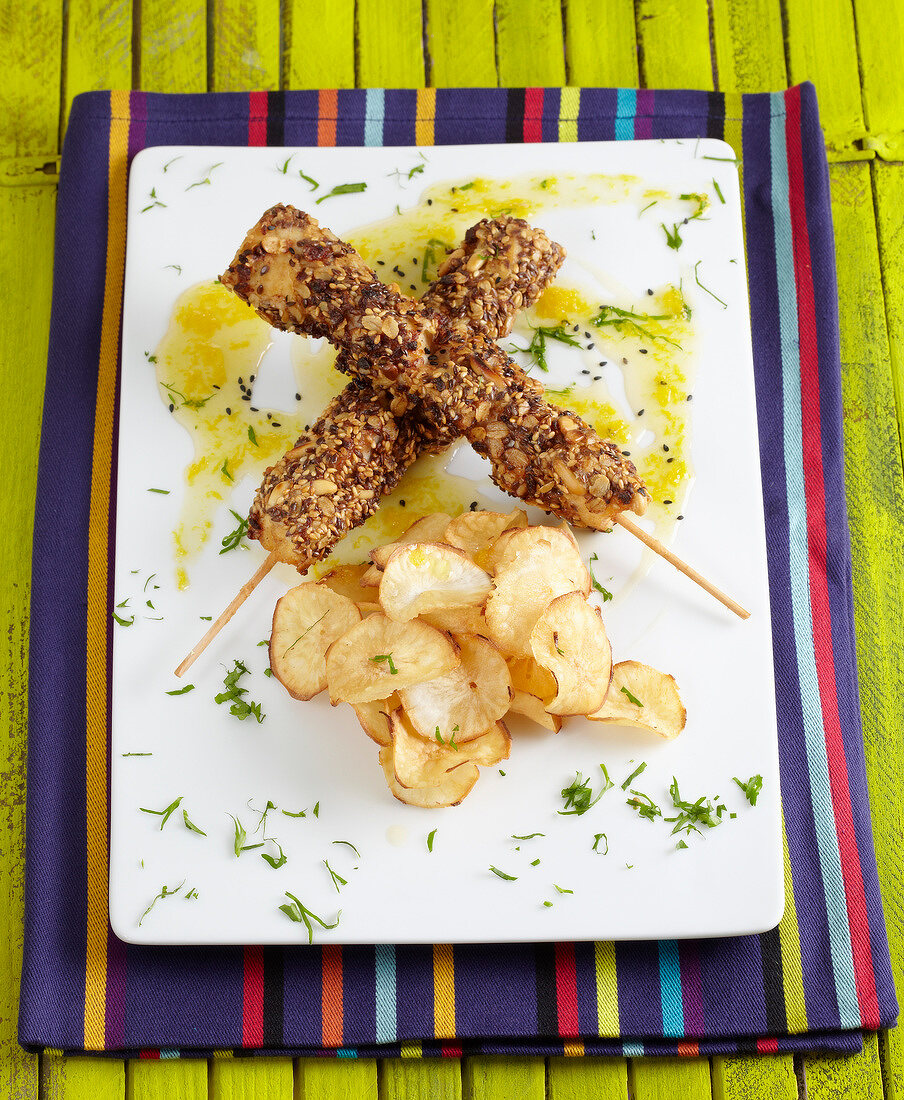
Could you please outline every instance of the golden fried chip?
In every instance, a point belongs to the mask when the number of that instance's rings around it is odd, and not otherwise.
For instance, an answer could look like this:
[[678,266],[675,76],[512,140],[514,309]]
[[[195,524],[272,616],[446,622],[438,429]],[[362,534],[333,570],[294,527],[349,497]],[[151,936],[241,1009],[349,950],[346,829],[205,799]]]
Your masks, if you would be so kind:
[[352,705],[358,720],[367,735],[381,747],[391,743],[391,732],[390,717],[393,711],[398,710],[401,706],[401,702],[397,694],[393,693],[389,698],[370,701]]
[[482,607],[492,587],[492,579],[459,549],[441,543],[418,543],[401,547],[394,552],[385,567],[379,590],[379,598],[385,614],[399,622],[407,622],[423,612],[444,608]]
[[598,609],[592,607],[581,592],[571,592],[555,598],[540,616],[531,634],[531,648],[537,664],[551,672],[557,683],[557,693],[546,708],[552,713],[563,715],[588,714],[600,707],[607,694],[612,671],[611,647]]
[[269,659],[272,672],[294,698],[305,700],[313,697],[326,688],[326,654],[332,643],[360,620],[362,614],[348,597],[318,584],[302,583],[281,597],[275,606],[269,649]]
[[684,728],[686,721],[686,709],[681,701],[675,677],[633,660],[616,663],[613,667],[611,683],[603,704],[596,712],[588,715],[591,720],[617,725],[633,726],[649,730],[668,740],[674,739]]
[[465,764],[447,773],[441,783],[436,787],[404,788],[398,781],[395,772],[393,744],[379,749],[379,759],[390,791],[398,800],[406,804],[426,809],[444,808],[458,805],[471,790],[479,777],[479,770],[475,764]]

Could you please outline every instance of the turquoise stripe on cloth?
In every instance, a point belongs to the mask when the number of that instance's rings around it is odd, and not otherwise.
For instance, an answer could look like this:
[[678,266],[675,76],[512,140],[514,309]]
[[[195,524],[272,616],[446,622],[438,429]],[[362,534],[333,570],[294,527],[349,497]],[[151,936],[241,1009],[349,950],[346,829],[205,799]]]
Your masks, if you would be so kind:
[[[831,796],[817,671],[813,646],[813,629],[810,600],[801,406],[798,317],[792,230],[789,202],[789,185],[783,97],[777,93],[770,128],[772,187],[782,369],[783,436],[789,524],[790,589],[807,758],[816,837],[829,920],[830,950],[841,1024],[851,1029],[860,1025],[843,878]],[[812,905],[815,897],[812,893],[806,903]]]
[[636,112],[637,92],[633,89],[619,89],[617,95],[616,116],[614,120],[614,131],[616,140],[630,140],[634,138],[634,119]]
[[385,106],[385,94],[383,89],[372,89],[367,89],[366,98],[364,134],[364,145],[369,146],[381,146],[383,142],[383,130]]
[[397,1038],[396,973],[395,946],[381,944],[375,946],[376,1040],[379,1044],[395,1042]]
[[679,951],[675,940],[659,942],[659,964],[662,1012],[663,1035],[667,1037],[681,1037],[684,1033],[684,1019]]

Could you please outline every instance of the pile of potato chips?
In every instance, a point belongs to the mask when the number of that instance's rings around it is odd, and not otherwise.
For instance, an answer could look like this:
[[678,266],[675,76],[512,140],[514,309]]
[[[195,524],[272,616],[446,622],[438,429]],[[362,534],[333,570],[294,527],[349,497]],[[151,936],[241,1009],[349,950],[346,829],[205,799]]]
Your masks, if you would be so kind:
[[673,677],[633,660],[613,665],[610,643],[598,608],[587,602],[593,582],[569,526],[529,526],[523,510],[508,514],[478,511],[452,518],[439,512],[418,520],[395,542],[372,551],[370,564],[337,567],[317,583],[304,583],[286,593],[276,604],[269,650],[271,670],[294,698],[306,700],[327,689],[333,704],[350,703],[366,733],[380,746],[379,758],[391,792],[404,803],[429,809],[457,805],[471,790],[482,766],[495,765],[510,756],[511,738],[503,719],[511,711],[557,733],[564,717],[579,715],[608,724],[640,726],[670,740],[683,730],[686,715]]

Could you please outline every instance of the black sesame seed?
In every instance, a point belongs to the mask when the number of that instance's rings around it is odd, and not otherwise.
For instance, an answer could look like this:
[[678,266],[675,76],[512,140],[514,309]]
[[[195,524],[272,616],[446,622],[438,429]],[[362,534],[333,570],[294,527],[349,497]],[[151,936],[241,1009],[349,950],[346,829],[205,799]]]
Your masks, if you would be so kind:
[[687,401],[689,402],[693,400],[693,396],[692,394],[688,394],[686,398]]
[[238,379],[238,383],[241,387],[243,384],[243,380],[240,376]]
[[664,500],[663,503],[665,505],[669,505],[673,504],[673,500]]
[[174,406],[173,404],[169,404],[169,412],[172,413],[174,412]]
[[597,375],[593,377],[593,380],[598,381],[596,380],[601,380],[602,376],[601,375]]
[[404,499],[400,499],[399,503],[400,507],[404,507],[406,506],[406,502]]
[[249,401],[250,403],[251,398],[250,394],[242,394],[241,400],[245,401]]
[[433,204],[433,200],[428,198],[427,201],[427,205],[430,206]]
[[255,381],[255,375],[250,375],[249,378],[249,382],[252,383]]
[[667,444],[662,444],[662,448],[664,452],[669,452],[670,448]]
[[213,388],[217,390],[221,389],[220,388],[220,386],[216,384],[212,384]]
[[627,365],[628,361],[628,359],[626,358],[622,358],[622,363],[623,365]]
[[226,410],[225,410],[227,415],[231,415],[231,408],[227,406]]
[[273,421],[272,423],[274,427],[278,428],[281,427],[281,422],[279,422]]
[[682,515],[678,515],[677,518],[678,520],[682,520],[685,518],[683,514]]
[[589,331],[585,330],[584,335],[586,339],[591,339],[592,341],[592,335]]
[[458,208],[453,207],[449,209],[451,212],[456,213],[458,212]]
[[271,412],[267,412],[266,415],[268,420],[271,420],[272,418],[272,414]]
[[668,462],[666,463],[671,463],[675,460],[674,459],[673,457],[669,457],[666,461]]
[[378,266],[385,266],[385,261],[383,260],[377,260],[376,262]]
[[637,416],[641,416],[644,414],[645,410],[646,409],[642,409],[638,411]]
[[623,456],[630,457],[631,452],[626,450],[624,450],[621,452]]
[[250,406],[250,411],[257,412],[261,411],[257,408],[252,406],[251,408]]
[[306,424],[304,428],[304,431],[307,432],[310,430],[310,424]]
[[600,361],[599,364],[600,367],[605,367],[603,366],[607,365],[607,361]]
[[296,401],[300,401],[301,399],[301,395],[300,393],[296,393],[295,396]]
[[648,288],[647,290],[647,294],[648,296],[652,296],[653,294],[654,293],[652,289]]
[[578,325],[574,325],[573,327],[573,331],[575,332],[579,332],[580,330],[580,326]]
[[582,375],[589,375],[589,370],[585,369],[584,368],[581,372]]
[[468,509],[472,512],[476,510],[478,505],[478,501],[472,501]]
[[648,349],[644,348],[640,348],[639,350],[640,354],[644,355],[648,354]]

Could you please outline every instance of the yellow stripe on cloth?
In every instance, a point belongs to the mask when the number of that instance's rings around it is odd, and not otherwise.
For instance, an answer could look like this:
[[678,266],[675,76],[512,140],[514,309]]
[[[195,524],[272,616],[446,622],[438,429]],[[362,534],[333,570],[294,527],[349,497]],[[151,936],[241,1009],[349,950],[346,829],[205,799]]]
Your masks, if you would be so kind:
[[559,142],[574,142],[578,140],[578,118],[580,107],[580,89],[576,87],[565,87],[560,90],[559,129],[558,138]]
[[434,1030],[436,1039],[450,1039],[455,1037],[456,1018],[453,949],[452,945],[434,945],[433,952],[434,976]]
[[782,829],[785,902],[785,910],[779,926],[779,932],[786,1017],[789,1032],[793,1034],[808,1031],[803,982],[799,931],[793,887],[790,858],[783,814]]
[[416,145],[434,145],[434,131],[436,100],[436,88],[422,88],[417,90],[415,134]]
[[563,1043],[563,1055],[566,1057],[583,1057],[585,1053],[585,1049],[583,1041],[572,1041]]
[[408,1041],[400,1044],[400,1054],[403,1059],[410,1058],[423,1058],[423,1050],[422,1043],[415,1041]]
[[107,902],[108,898],[107,809],[107,685],[108,663],[107,632],[111,614],[108,605],[108,552],[112,449],[125,248],[128,142],[130,117],[129,92],[112,92],[108,160],[108,211],[106,267],[100,343],[88,531],[86,745],[87,902],[84,1043],[86,1050],[100,1050],[104,1048],[107,971]]
[[610,941],[597,941],[594,945],[597,994],[598,1032],[600,1036],[619,1037],[619,1012],[615,945]]

